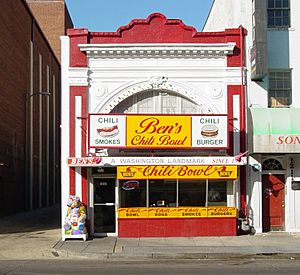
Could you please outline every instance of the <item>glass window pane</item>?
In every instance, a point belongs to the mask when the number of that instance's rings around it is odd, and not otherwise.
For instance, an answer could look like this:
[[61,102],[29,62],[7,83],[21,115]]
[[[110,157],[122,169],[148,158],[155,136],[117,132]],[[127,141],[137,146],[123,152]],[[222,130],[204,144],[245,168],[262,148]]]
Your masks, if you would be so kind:
[[137,94],[137,100],[138,112],[141,113],[154,113],[154,103],[153,92],[151,91],[146,92]]
[[149,183],[149,206],[152,207],[176,207],[176,180],[150,180]]
[[274,0],[268,0],[268,8],[274,8]]
[[289,71],[278,71],[276,72],[269,72],[269,107],[286,107],[290,105],[292,101],[291,95],[292,97],[291,84],[291,72]]
[[208,206],[227,206],[227,196],[226,181],[209,181],[208,184]]
[[284,89],[291,89],[291,82],[289,81],[285,81],[284,84]]
[[278,89],[282,89],[283,87],[283,81],[277,81],[276,89],[277,88]]
[[275,5],[276,8],[281,8],[282,6],[282,0],[276,0]]
[[144,180],[120,180],[119,184],[120,192],[120,207],[146,207],[146,181]]
[[282,4],[284,8],[289,8],[289,0],[283,0],[283,4]]
[[115,222],[115,215],[116,211],[115,210],[115,206],[111,206],[95,205],[94,208],[94,232],[97,233],[114,233],[116,229]]
[[289,15],[287,15],[283,17],[283,25],[285,26],[289,26],[290,25],[289,20]]
[[206,199],[206,181],[204,180],[180,180],[179,183],[179,206],[190,206],[201,207],[205,207]]
[[107,178],[96,178],[98,179],[94,179],[94,203],[114,203],[115,201],[115,179]]
[[182,97],[181,100],[181,105],[182,109],[181,112],[185,114],[193,114],[197,113],[197,105],[193,102],[187,99]]
[[177,98],[179,98],[175,95],[169,94],[171,93],[162,92],[161,95],[162,113],[167,114],[172,114],[177,112]]
[[274,12],[272,11],[268,11],[268,27],[270,27],[274,26],[275,21],[274,18]]

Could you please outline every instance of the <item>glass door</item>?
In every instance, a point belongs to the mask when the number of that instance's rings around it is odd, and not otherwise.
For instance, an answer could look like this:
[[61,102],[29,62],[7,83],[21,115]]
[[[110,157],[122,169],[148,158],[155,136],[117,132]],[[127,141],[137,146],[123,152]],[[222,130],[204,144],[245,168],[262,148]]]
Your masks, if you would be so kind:
[[116,233],[116,216],[115,193],[115,186],[116,182],[115,178],[93,178],[94,192],[94,234],[99,235],[104,235],[108,233]]

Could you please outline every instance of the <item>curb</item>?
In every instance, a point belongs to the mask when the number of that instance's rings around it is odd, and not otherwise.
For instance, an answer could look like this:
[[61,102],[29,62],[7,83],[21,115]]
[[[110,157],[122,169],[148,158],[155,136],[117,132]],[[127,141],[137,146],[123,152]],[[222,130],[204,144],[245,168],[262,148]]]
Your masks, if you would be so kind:
[[249,259],[279,259],[300,260],[300,253],[260,253],[205,253],[201,252],[189,253],[178,253],[162,252],[138,254],[118,253],[95,253],[79,252],[63,250],[58,250],[53,248],[51,252],[55,257],[78,258],[82,259],[113,260],[128,260],[132,261],[151,260],[190,260],[196,259],[205,260],[226,260]]

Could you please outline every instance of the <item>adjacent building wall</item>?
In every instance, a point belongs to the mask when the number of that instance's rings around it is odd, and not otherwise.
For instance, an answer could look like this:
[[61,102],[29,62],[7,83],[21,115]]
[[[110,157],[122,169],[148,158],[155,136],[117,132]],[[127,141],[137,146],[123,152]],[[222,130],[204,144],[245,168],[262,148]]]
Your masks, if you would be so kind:
[[42,29],[55,53],[58,60],[60,60],[61,56],[60,43],[60,36],[66,34],[66,28],[73,28],[73,23],[72,21],[66,5],[65,0],[26,0],[30,7],[34,15]]
[[0,216],[57,203],[60,198],[60,182],[59,155],[60,149],[59,134],[60,117],[59,113],[60,105],[60,65],[45,36],[25,1],[13,0],[2,2],[0,13],[0,34],[2,38],[0,45],[0,61],[1,65],[0,72],[0,174],[0,199],[1,203]]
[[[253,21],[253,12],[252,1],[244,0],[215,0],[211,9],[210,14],[204,27],[204,31],[215,31],[222,28],[235,27],[241,24],[247,29],[248,33],[246,40],[246,55],[247,65],[246,69],[247,77],[247,88],[248,108],[255,107],[268,108],[268,77],[267,75],[258,81],[251,78],[251,56]],[[299,76],[300,70],[300,54],[298,48],[300,41],[300,20],[298,14],[300,7],[300,2],[296,0],[290,0],[291,21],[290,28],[274,28],[270,29],[265,26],[267,33],[266,41],[267,45],[267,69],[290,69],[292,73],[292,103],[289,108],[299,108],[300,104],[300,96],[299,92],[300,84],[300,80]],[[290,163],[291,158],[293,158],[295,165],[294,173],[295,179],[299,179],[300,174],[299,165],[300,160],[298,154],[275,154],[278,152],[270,152],[270,154],[255,154],[251,156],[253,161],[261,162],[263,159],[272,158],[280,160],[283,164],[286,181],[285,184],[285,231],[300,231],[300,225],[299,200],[300,196],[299,191],[292,190],[291,185],[292,181]],[[262,172],[249,167],[248,172],[248,203],[250,224],[254,226],[257,232],[262,232]]]

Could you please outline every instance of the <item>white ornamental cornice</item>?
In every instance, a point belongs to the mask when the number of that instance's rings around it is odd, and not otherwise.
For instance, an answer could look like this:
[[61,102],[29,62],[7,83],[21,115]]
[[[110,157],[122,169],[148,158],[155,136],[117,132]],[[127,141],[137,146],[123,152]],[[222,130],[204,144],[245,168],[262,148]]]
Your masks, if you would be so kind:
[[82,52],[86,52],[88,58],[97,58],[101,59],[118,58],[213,58],[222,57],[233,54],[233,51],[236,44],[232,42],[227,43],[205,44],[143,44],[79,44],[79,47]]

